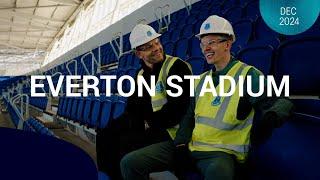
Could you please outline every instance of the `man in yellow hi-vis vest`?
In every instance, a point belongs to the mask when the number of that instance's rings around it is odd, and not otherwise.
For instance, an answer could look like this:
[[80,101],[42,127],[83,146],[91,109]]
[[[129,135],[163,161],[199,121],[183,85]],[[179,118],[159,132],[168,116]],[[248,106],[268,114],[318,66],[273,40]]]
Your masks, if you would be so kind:
[[[139,151],[132,152],[121,164],[122,175],[126,179],[147,179],[150,172],[173,168],[171,167],[177,165],[182,169],[189,168],[190,163],[194,162],[197,168],[206,180],[229,179],[234,179],[236,165],[246,160],[250,144],[250,138],[254,115],[256,110],[262,112],[261,125],[261,134],[265,129],[266,134],[274,127],[280,125],[290,114],[292,110],[292,103],[286,99],[282,98],[267,98],[265,94],[258,97],[251,97],[246,93],[247,81],[244,81],[244,96],[240,98],[239,91],[239,76],[246,76],[250,75],[252,79],[251,86],[253,92],[259,92],[259,77],[262,73],[255,68],[239,61],[232,57],[230,51],[232,44],[236,39],[231,25],[225,18],[214,15],[206,19],[201,26],[200,33],[196,36],[201,40],[200,45],[203,53],[208,64],[214,65],[215,69],[206,72],[201,75],[199,79],[195,81],[195,97],[191,99],[189,109],[181,122],[174,141],[172,144],[154,145],[149,146]],[[233,95],[224,97],[219,96],[213,96],[212,93],[205,93],[201,96],[201,89],[204,84],[207,75],[218,93],[220,88],[219,77],[227,75],[234,78],[237,87]],[[230,83],[224,82],[224,89],[230,89]],[[136,163],[135,159],[140,159],[139,163]],[[154,151],[157,147],[158,151]]]
[[[156,85],[155,88],[155,96],[150,96],[145,87],[140,98],[137,91],[127,99],[127,106],[123,115],[116,119],[110,121],[106,128],[98,131],[97,136],[97,157],[99,170],[105,172],[113,179],[120,179],[120,161],[123,156],[129,152],[148,145],[165,141],[172,141],[177,130],[177,126],[187,109],[190,99],[188,90],[184,91],[180,97],[173,97],[167,96],[166,90],[176,92],[174,88],[167,86],[167,79],[169,76],[176,75],[182,78],[185,75],[191,75],[191,70],[189,64],[176,57],[170,56],[165,53],[159,38],[161,35],[156,32],[150,25],[139,24],[134,27],[129,38],[131,46],[135,54],[141,61],[142,69],[137,73],[144,78],[146,82],[150,85],[151,76],[155,76]],[[173,80],[174,83],[185,89],[189,89],[189,82],[179,82]]]

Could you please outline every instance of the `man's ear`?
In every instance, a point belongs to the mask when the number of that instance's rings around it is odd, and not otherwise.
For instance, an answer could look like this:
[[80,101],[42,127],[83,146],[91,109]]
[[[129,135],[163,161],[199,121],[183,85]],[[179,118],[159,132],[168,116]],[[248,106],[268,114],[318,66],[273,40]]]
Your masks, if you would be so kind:
[[231,50],[232,42],[231,40],[228,40],[226,44],[226,49],[224,50]]
[[137,51],[135,51],[135,55],[140,59],[142,59],[141,56],[141,52]]

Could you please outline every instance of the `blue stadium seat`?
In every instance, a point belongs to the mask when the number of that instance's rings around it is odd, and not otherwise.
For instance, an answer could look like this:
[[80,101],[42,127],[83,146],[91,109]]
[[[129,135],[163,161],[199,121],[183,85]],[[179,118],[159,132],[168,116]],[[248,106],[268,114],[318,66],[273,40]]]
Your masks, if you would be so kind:
[[174,43],[172,42],[168,42],[165,44],[163,44],[163,47],[166,54],[173,55],[174,49]]
[[184,26],[181,33],[181,38],[189,38],[193,36],[194,36],[193,29],[193,25],[191,24],[187,24],[189,25]]
[[202,57],[203,55],[202,51],[200,47],[200,42],[198,38],[196,37],[194,37],[190,39],[189,42],[189,48],[190,56],[193,57]]
[[234,6],[230,8],[225,11],[223,17],[229,21],[230,23],[234,23],[240,21],[242,17],[242,8],[239,6]]
[[92,110],[90,115],[91,115],[89,123],[89,127],[96,127],[98,123],[100,117],[101,111],[101,100],[97,98],[96,97],[93,101]]
[[172,17],[171,19],[172,19],[169,25],[169,28],[167,32],[171,32],[175,29],[178,22],[177,21],[173,21]]
[[197,18],[198,19],[196,15],[189,15],[189,16],[186,21],[187,26],[188,25],[191,25],[197,22]]
[[84,125],[88,125],[90,120],[90,116],[92,112],[93,97],[88,96],[88,97],[85,98],[85,102],[83,112],[83,116],[82,121],[79,122]]
[[186,60],[188,57],[188,39],[184,38],[181,39],[176,42],[176,46],[175,55],[176,56],[180,57],[182,60]]
[[[315,70],[315,67],[319,67],[320,65],[318,60],[318,56],[316,52],[320,50],[320,36],[313,37],[309,37],[292,39],[282,43],[279,47],[277,52],[277,56],[275,62],[275,72],[276,78],[279,82],[283,75],[290,75],[290,94],[295,95],[315,95],[319,96],[320,88],[319,84],[320,80],[320,76],[319,71]],[[306,51],[306,50],[310,53],[302,53]]]
[[194,75],[198,75],[204,72],[205,68],[205,62],[206,64],[205,60],[206,61],[204,58],[198,57],[192,57],[188,59],[187,58],[187,62],[192,66],[192,71]]
[[192,4],[192,10],[197,10],[201,9],[201,4],[202,6],[201,1],[197,2]]
[[118,68],[122,69],[126,69],[128,66],[128,62],[127,58],[128,60],[128,55],[124,55],[120,57],[119,61]]
[[271,74],[270,73],[273,56],[273,52],[274,50],[271,46],[267,45],[255,46],[257,45],[248,45],[239,51],[237,55],[237,58],[242,61],[257,68],[258,69],[265,75]]
[[98,180],[110,180],[109,176],[107,175],[103,172],[99,171],[98,174]]
[[156,32],[159,32],[159,25],[157,21],[153,21],[153,22],[149,24],[150,26],[154,28]]
[[232,46],[231,52],[236,53],[240,48],[241,47],[247,44],[250,39],[252,35],[253,28],[252,21],[248,19],[243,19],[245,20],[241,20],[233,24],[233,27],[236,38],[236,40]]
[[180,31],[182,30],[178,29],[176,29],[172,31],[170,36],[170,40],[173,42],[175,42],[179,40],[180,38]]
[[195,35],[198,34],[199,34],[201,26],[204,21],[204,19],[199,19],[193,26],[193,30]]
[[71,97],[67,99],[69,99],[67,106],[65,117],[69,119],[71,118],[71,114],[73,106],[73,102],[75,98]]
[[66,115],[68,106],[70,99],[69,97],[65,97],[64,103],[62,107],[62,109],[60,115],[61,117],[65,117]]
[[141,61],[137,56],[133,55],[132,56],[132,62],[131,67],[133,67],[137,69],[140,69],[141,65]]
[[280,44],[280,40],[277,38],[274,39],[270,38],[271,39],[267,39],[255,40],[249,41],[247,45],[254,46],[270,46],[274,48],[275,49],[277,49],[278,48]]
[[306,114],[320,118],[320,99],[291,99],[295,106],[295,110],[296,112]]
[[242,6],[244,6],[251,2],[258,1],[256,0],[239,0],[239,4]]
[[251,18],[249,19],[255,20],[260,16],[259,3],[258,1],[252,1],[248,3],[247,3],[245,7],[244,6],[245,12],[246,19],[247,18]]
[[221,4],[219,3],[214,3],[216,4],[212,4],[210,8],[208,16],[209,15],[221,15],[222,14],[221,9]]
[[313,162],[320,162],[320,156],[318,155],[320,151],[320,142],[317,137],[320,137],[320,123],[313,123],[316,122],[320,122],[320,119],[310,116],[302,114],[296,114],[285,124],[279,128],[275,129],[271,138],[266,143],[255,149],[253,149],[251,167],[252,179],[260,179],[264,180],[269,179],[320,179],[319,169],[319,165]]
[[180,10],[177,12],[178,17],[177,15],[177,17],[179,21],[178,22],[180,21],[180,18],[184,18],[188,16],[188,14],[186,8],[184,8]]
[[170,32],[168,31],[164,32],[160,37],[161,43],[164,44],[170,41]]
[[225,0],[227,1],[223,1],[221,5],[221,10],[225,11],[232,7],[236,5],[238,5],[239,1],[238,3],[238,0]]
[[270,38],[274,39],[279,37],[279,34],[271,29],[266,25],[264,21],[261,17],[262,16],[258,17],[254,24],[255,34],[255,39],[261,40],[262,39],[270,39]]
[[[137,71],[137,69],[133,68],[128,68],[125,72],[125,74],[130,76],[134,79],[136,79]],[[131,87],[130,84],[131,83],[127,80],[125,81],[123,81],[123,91],[125,92],[129,92]]]
[[80,123],[83,119],[83,113],[85,105],[85,99],[82,97],[80,98],[79,99],[77,113],[77,118],[75,120]]
[[179,19],[175,26],[175,29],[183,29],[183,27],[187,24],[188,16],[184,16],[180,18]]
[[131,48],[129,40],[129,34],[126,34],[123,38],[123,52],[126,52],[131,50]]
[[77,113],[78,109],[79,101],[80,98],[77,97],[73,99],[72,109],[71,112],[70,119],[74,121],[76,121],[77,117]]
[[107,99],[103,100],[101,109],[101,114],[100,119],[98,125],[99,128],[105,128],[107,125],[111,117],[112,107],[112,99],[110,98],[105,98]]
[[113,119],[116,119],[122,115],[125,110],[126,104],[126,98],[119,96],[113,96],[112,99],[113,97],[114,106],[113,113],[112,115]]

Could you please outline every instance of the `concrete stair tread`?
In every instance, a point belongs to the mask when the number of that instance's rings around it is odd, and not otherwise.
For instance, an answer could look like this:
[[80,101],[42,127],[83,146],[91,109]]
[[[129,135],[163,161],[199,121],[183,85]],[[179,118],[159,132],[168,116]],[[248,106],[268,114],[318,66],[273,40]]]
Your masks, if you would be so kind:
[[50,122],[46,121],[43,117],[38,116],[34,118],[43,124],[43,125],[49,129],[61,129],[65,128],[63,126],[58,124],[54,122]]

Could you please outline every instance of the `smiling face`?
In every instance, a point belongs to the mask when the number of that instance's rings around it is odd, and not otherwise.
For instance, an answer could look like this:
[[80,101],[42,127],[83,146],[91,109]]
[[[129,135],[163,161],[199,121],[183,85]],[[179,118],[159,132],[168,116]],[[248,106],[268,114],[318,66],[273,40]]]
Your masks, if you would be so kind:
[[147,43],[140,46],[136,48],[136,55],[145,62],[146,65],[150,67],[151,66],[164,60],[164,53],[163,48],[158,38],[152,40]]
[[209,34],[204,36],[202,36],[200,41],[201,41],[200,45],[203,53],[205,57],[208,64],[213,64],[215,65],[227,60],[228,62],[229,60],[230,52],[232,41],[230,38],[224,37],[220,35],[213,34]]

